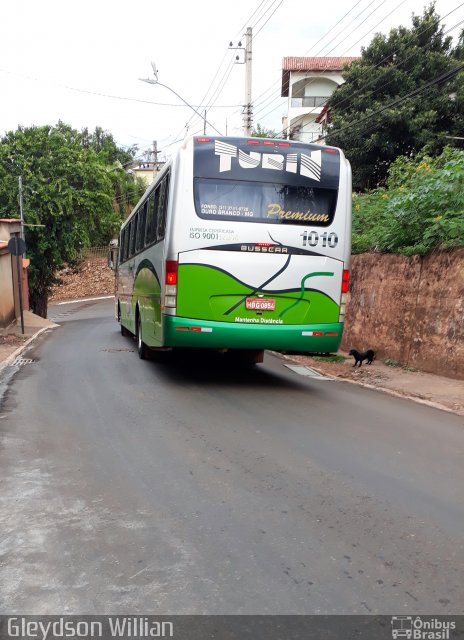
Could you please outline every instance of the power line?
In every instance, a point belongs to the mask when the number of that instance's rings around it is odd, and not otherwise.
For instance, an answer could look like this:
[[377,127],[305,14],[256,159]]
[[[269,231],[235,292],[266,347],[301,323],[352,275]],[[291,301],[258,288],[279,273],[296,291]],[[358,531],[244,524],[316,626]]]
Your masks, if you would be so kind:
[[253,38],[251,39],[255,39],[262,30],[266,25],[279,8],[282,5],[283,1],[284,0],[280,0],[279,4],[277,5],[273,11],[269,16],[262,26],[259,28],[257,32],[253,34]]
[[[0,69],[0,71],[6,74],[23,78],[41,83],[45,81],[49,84],[58,88],[74,91],[80,93],[113,99],[140,103],[159,106],[180,107],[185,107],[185,104],[171,103],[162,103],[129,97],[103,93],[74,87],[53,82],[47,79],[42,79],[24,74],[14,72],[4,69]],[[239,104],[235,104],[231,105],[216,105],[215,108],[232,108],[242,106]],[[191,105],[197,108],[202,108],[208,105],[199,104],[201,105]]]
[[[359,4],[363,0],[358,0],[353,7],[326,32],[317,42],[308,49],[302,57],[306,56],[311,51],[335,29]],[[280,78],[260,95],[258,97],[255,101],[255,107],[261,106],[260,112],[263,108],[265,102],[267,107],[270,104],[275,101],[276,98],[267,98],[260,103],[258,99],[280,84]],[[338,33],[336,37],[342,33],[365,11],[377,0],[371,0],[369,4],[350,22]],[[318,56],[333,40],[333,39],[326,44],[313,56]]]
[[[386,0],[383,0],[363,21],[352,30],[348,36],[347,36],[330,50],[326,52],[325,56],[333,51],[343,42],[359,29],[360,26],[384,4]],[[371,2],[339,33],[342,33],[377,0],[371,0]],[[279,96],[271,100],[268,99],[255,114],[262,112],[266,108],[281,98]],[[332,38],[329,42],[320,49],[315,55],[316,58],[328,45],[332,43],[335,38]],[[262,116],[263,119],[282,105],[279,104]],[[391,12],[381,20],[374,28],[375,28],[393,12]],[[350,45],[346,51],[342,55],[342,56],[350,49],[355,45]],[[358,42],[364,38],[371,30],[361,38]],[[314,83],[317,80],[315,79],[308,84]],[[321,70],[322,72],[328,69],[328,65],[327,68]],[[401,4],[407,0],[401,0]]]
[[[405,59],[399,60],[394,64],[390,66],[385,72],[386,74],[392,69],[405,62],[416,54],[413,53]],[[346,98],[341,104],[356,95],[365,90],[365,88],[378,80],[378,78],[372,81],[354,93],[350,94],[349,98]],[[456,11],[464,5],[464,3],[462,3],[456,7],[442,17],[437,23],[443,22],[443,20]],[[376,65],[372,68],[374,69],[380,66],[380,65],[391,57],[391,55],[395,55],[399,50],[398,48],[394,53],[387,56]],[[434,27],[434,24],[428,27],[417,33],[417,37],[428,31]],[[462,20],[442,34],[445,35],[453,30],[462,23]],[[402,4],[402,2],[398,6],[382,19],[381,23]],[[379,90],[387,85],[392,81],[388,81],[390,82],[385,83],[379,87]],[[305,116],[314,113],[314,108],[305,114]],[[364,36],[353,44],[356,44],[366,36]],[[284,134],[285,130],[282,130],[278,135]],[[380,23],[377,23],[373,29],[375,29]],[[301,128],[304,129],[305,125]]]
[[[349,97],[345,98],[336,105],[339,106],[350,100],[357,95],[365,91],[368,87],[377,82],[379,78],[378,77],[365,84],[359,89],[350,93]],[[410,55],[403,59],[399,59],[388,67],[385,71],[385,75],[394,69],[398,69],[400,65],[404,65],[409,60],[415,57],[416,53],[414,50]],[[383,58],[381,61],[370,69],[374,70],[379,67],[385,62],[391,59],[392,56],[396,56],[399,50],[399,48],[394,51]],[[464,5],[464,1],[438,21],[439,23]],[[419,37],[428,31],[434,28],[433,24],[416,33],[416,37]],[[442,34],[444,36],[451,32],[464,22],[464,19],[453,26]],[[380,85],[377,89],[379,91],[389,85],[393,80],[393,79]],[[305,114],[305,116],[310,115],[314,113],[314,108]],[[304,125],[300,130],[304,130],[307,125]],[[284,133],[284,129],[279,134]]]
[[[220,90],[218,94],[219,87],[224,87],[231,73],[231,60],[226,67],[214,91],[213,90],[214,84],[226,59],[228,54],[230,53],[232,59],[233,54],[229,48],[226,50],[213,78],[201,101],[204,102],[211,90],[211,96],[207,102],[211,102],[214,96],[217,100],[220,94]],[[241,34],[246,25],[250,22],[266,1],[267,0],[261,0],[260,4],[256,8],[246,22],[244,27],[239,30],[234,38],[237,37],[237,34]],[[187,128],[192,121],[196,122],[194,114],[192,115],[184,126]],[[242,105],[233,105],[238,107]],[[181,132],[175,136],[178,137]],[[206,106],[207,110],[208,106]]]
[[[255,15],[261,7],[267,0],[262,0],[258,6],[248,19],[246,20],[244,24],[236,33],[232,40],[234,40],[238,37],[243,34],[243,32],[247,26],[251,23]],[[259,17],[258,15],[257,21],[259,21]],[[256,23],[252,26],[256,26],[257,23]]]
[[[353,128],[357,128],[364,122],[388,109],[398,105],[410,98],[420,94],[425,90],[439,83],[450,79],[464,68],[464,62],[455,68],[448,71],[440,75],[431,81],[412,91],[394,100],[386,105],[351,124],[345,127],[339,129],[335,129],[330,132],[330,134],[338,134],[348,129],[353,130]],[[326,138],[329,134],[320,137],[315,141],[317,142]]]
[[[235,63],[232,61],[231,66],[227,69],[226,69],[220,82],[217,87],[215,92],[210,99],[211,104],[207,107],[207,111],[214,106],[215,102],[221,94],[230,76]],[[272,0],[271,4],[266,7],[268,8],[263,7],[263,10],[258,15],[252,28],[259,24],[259,23],[273,7],[278,0]],[[282,4],[283,0],[280,1],[267,18],[260,28],[257,33],[252,36],[252,41],[264,27]],[[256,14],[258,10],[263,4],[262,1],[258,8],[252,15]]]
[[[278,104],[277,106],[273,108],[262,116],[263,119],[275,111],[279,108],[281,108],[281,104]],[[318,78],[314,78],[314,79],[307,83],[306,86],[309,86],[314,83],[318,80]],[[391,12],[381,20],[376,26],[376,27],[388,17],[393,12]],[[369,31],[360,38],[357,42],[358,42],[368,35],[371,32]],[[355,45],[350,45],[347,50],[343,52],[342,56],[354,46]],[[393,10],[395,10],[402,4],[407,0],[401,0],[400,4]],[[329,69],[329,65],[324,69],[319,70],[323,73],[323,72],[328,70]],[[268,106],[277,100],[279,98],[275,98],[273,101],[269,102],[267,106]],[[265,107],[262,107],[257,113],[263,111]],[[336,47],[333,48],[333,49],[328,52],[329,53],[335,49]],[[359,27],[358,27],[354,30],[356,31]],[[379,7],[381,6],[380,4]]]

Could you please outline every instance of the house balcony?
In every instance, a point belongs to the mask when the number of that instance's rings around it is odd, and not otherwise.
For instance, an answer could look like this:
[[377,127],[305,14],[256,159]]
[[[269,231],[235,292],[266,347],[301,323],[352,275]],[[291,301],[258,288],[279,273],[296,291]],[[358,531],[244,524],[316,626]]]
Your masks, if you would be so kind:
[[328,100],[327,96],[322,97],[320,96],[305,96],[303,97],[292,97],[290,107],[293,108],[316,108],[318,107],[323,108]]

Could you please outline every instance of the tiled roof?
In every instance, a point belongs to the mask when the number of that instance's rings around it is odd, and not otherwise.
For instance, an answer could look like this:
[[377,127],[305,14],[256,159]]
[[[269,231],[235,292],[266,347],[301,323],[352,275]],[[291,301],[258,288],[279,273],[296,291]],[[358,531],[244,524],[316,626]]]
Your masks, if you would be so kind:
[[345,66],[355,60],[360,59],[357,57],[284,57],[282,65],[282,91],[281,95],[285,97],[288,96],[290,72],[327,72],[342,71]]
[[342,71],[345,65],[350,63],[359,57],[285,57],[283,61],[282,69],[289,71]]

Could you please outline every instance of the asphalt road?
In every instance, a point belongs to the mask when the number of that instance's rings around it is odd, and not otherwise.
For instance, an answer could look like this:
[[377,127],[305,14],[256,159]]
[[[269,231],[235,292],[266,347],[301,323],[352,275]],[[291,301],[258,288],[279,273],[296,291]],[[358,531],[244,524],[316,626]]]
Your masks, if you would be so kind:
[[253,370],[229,370],[218,355],[180,354],[160,362],[138,360],[134,341],[120,336],[110,300],[55,307],[51,314],[62,326],[39,339],[26,355],[35,362],[4,370],[0,414],[0,613],[274,613],[331,613],[434,614],[461,613],[464,601],[463,550],[464,423],[461,417],[352,385],[303,377],[285,367],[282,359],[269,355]]

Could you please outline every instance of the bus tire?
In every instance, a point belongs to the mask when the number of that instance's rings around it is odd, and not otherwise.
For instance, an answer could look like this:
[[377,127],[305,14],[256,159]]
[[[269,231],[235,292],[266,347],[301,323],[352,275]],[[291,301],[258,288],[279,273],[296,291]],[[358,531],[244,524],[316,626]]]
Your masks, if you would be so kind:
[[123,337],[127,337],[131,335],[128,329],[120,322],[120,328],[121,334]]
[[142,325],[141,316],[140,312],[137,312],[137,326],[136,330],[137,350],[139,357],[143,360],[148,359],[149,355],[149,349],[142,339]]
[[120,330],[121,334],[123,337],[127,337],[131,335],[130,331],[122,324],[120,304],[118,302],[118,311],[117,318],[120,325]]

